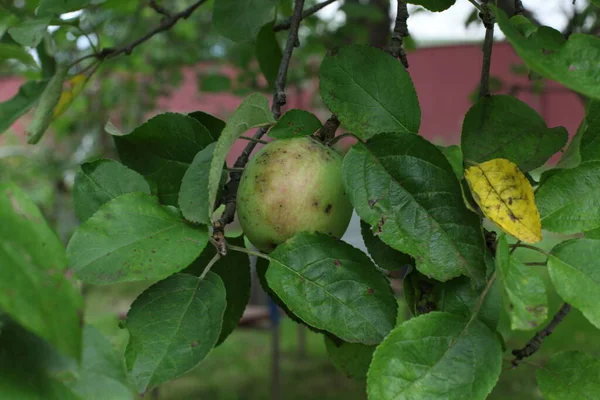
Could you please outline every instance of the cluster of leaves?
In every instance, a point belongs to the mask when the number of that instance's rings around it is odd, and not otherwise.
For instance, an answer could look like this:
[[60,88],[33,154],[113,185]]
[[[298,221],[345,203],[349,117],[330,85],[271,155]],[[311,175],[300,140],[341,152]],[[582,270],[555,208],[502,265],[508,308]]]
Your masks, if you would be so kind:
[[[573,236],[556,246],[546,257],[552,285],[564,300],[578,309],[595,326],[600,328],[600,307],[594,297],[598,287],[597,259],[600,255],[600,170],[598,69],[588,68],[595,58],[573,56],[598,52],[600,39],[583,35],[561,40],[549,27],[536,28],[521,17],[509,19],[501,10],[492,8],[502,30],[531,69],[591,97],[585,118],[558,167],[544,172],[538,183],[527,173],[542,165],[567,143],[565,128],[550,128],[533,109],[511,96],[487,96],[477,101],[464,118],[461,147],[439,148],[418,135],[421,119],[419,102],[409,74],[399,62],[374,46],[348,45],[325,57],[319,69],[320,91],[324,103],[359,140],[345,156],[341,178],[360,221],[369,256],[340,240],[321,233],[300,232],[267,255],[246,248],[243,237],[227,238],[235,247],[223,258],[209,242],[209,229],[229,175],[224,160],[234,141],[251,128],[270,127],[268,134],[277,140],[315,133],[322,123],[307,111],[291,110],[275,122],[263,94],[250,94],[225,123],[205,112],[160,114],[126,134],[111,130],[120,160],[100,159],[82,164],[75,179],[73,197],[80,224],[65,250],[32,203],[13,184],[0,185],[0,263],[0,329],[0,382],[14,398],[86,398],[93,385],[110,386],[112,398],[132,398],[132,387],[139,393],[178,377],[195,367],[234,330],[244,310],[250,294],[249,252],[269,262],[256,267],[265,289],[294,319],[324,334],[331,360],[350,375],[366,381],[370,399],[485,399],[499,379],[505,347],[497,326],[503,306],[513,330],[537,331],[548,318],[547,289],[540,275],[513,257],[508,235],[530,244],[540,241],[543,230]],[[123,327],[130,333],[123,367],[107,348],[106,339],[82,323],[82,299],[73,277],[89,285],[154,280],[132,304]],[[593,398],[598,391],[599,360],[577,351],[555,355],[538,373],[539,387],[548,398],[571,399],[574,389],[580,398]],[[275,1],[264,1],[249,11],[246,25],[230,19],[225,30],[233,41],[257,36],[272,18]],[[397,324],[397,303],[385,270],[411,268],[404,282],[406,299],[414,318]],[[487,219],[498,224],[498,239],[487,244],[483,226]],[[232,19],[229,1],[215,1],[214,15]],[[15,356],[27,360],[26,368],[12,369]],[[34,369],[39,385],[25,384]]]

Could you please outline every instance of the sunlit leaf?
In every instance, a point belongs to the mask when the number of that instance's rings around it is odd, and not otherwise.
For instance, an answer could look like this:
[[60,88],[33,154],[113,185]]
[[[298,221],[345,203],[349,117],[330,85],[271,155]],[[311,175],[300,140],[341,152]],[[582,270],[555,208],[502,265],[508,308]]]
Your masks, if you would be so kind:
[[528,243],[538,243],[542,238],[540,217],[536,206],[532,186],[524,175],[515,164],[505,159],[495,159],[466,168],[465,177],[471,189],[474,199],[488,218],[498,225],[505,231],[518,239]]

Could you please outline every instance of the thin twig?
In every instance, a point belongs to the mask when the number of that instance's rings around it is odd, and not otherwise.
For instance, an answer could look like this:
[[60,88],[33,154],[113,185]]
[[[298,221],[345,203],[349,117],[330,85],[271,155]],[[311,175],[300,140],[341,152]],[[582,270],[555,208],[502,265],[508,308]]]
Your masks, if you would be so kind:
[[549,323],[544,329],[536,333],[533,338],[529,340],[523,348],[511,351],[515,358],[512,362],[513,367],[517,367],[523,358],[529,357],[539,350],[545,338],[550,335],[560,323],[564,320],[571,308],[570,304],[566,303],[565,302]]
[[521,243],[522,242],[517,242],[511,246],[511,249],[514,251],[515,248],[524,248],[536,251],[547,256],[549,255],[549,253],[535,246]]
[[332,146],[338,142],[342,139],[347,137],[351,137],[356,138],[356,136],[352,133],[348,132],[339,135],[333,138],[333,139],[326,143],[327,146]]
[[476,317],[478,313],[484,302],[485,298],[487,295],[492,286],[495,281],[497,275],[495,270],[490,277],[488,281],[486,286],[480,295],[476,304],[472,311],[472,313],[471,317],[466,326],[467,327],[471,324]]
[[479,99],[489,95],[489,85],[491,62],[493,42],[493,37],[495,21],[494,17],[487,5],[489,0],[485,0],[481,5],[480,17],[486,29],[485,37],[483,45],[483,58],[480,83]]
[[[287,72],[293,51],[297,44],[298,40],[298,29],[303,14],[304,0],[296,0],[294,4],[294,9],[286,43],[283,53],[274,87],[275,89],[271,110],[276,120],[281,114],[281,108],[286,102],[285,89]],[[221,217],[213,225],[213,239],[218,251],[224,256],[227,252],[227,244],[224,234],[224,229],[227,224],[231,223],[234,219],[236,208],[236,200],[237,192],[242,174],[241,172],[232,172],[223,197],[222,202],[226,205]],[[248,142],[241,154],[234,164],[234,168],[244,168],[257,142],[253,140]],[[262,127],[256,131],[252,138],[258,140],[267,132],[268,127]]]
[[524,263],[524,265],[529,266],[546,266],[547,264],[547,262],[545,261],[543,262],[528,262]]
[[512,255],[521,244],[521,240],[517,240],[517,241],[512,247],[509,253],[509,256]]
[[[328,0],[321,3],[315,5],[307,9],[303,12],[301,16],[301,20],[302,20],[314,14],[325,7],[333,3],[338,0]],[[283,22],[274,26],[273,30],[276,32],[284,30],[290,29],[293,17],[289,17]]]
[[271,261],[271,258],[266,254],[248,249],[243,247],[227,244],[228,249],[248,254],[249,255],[260,257],[265,259]]
[[525,12],[524,7],[521,0],[515,0],[514,5],[515,5],[515,9],[514,14],[517,15],[521,15]]
[[199,0],[187,8],[167,18],[164,18],[158,26],[139,38],[129,43],[119,47],[113,48],[103,48],[100,52],[85,56],[75,61],[73,64],[74,65],[86,59],[93,57],[103,60],[113,58],[123,54],[130,55],[134,48],[148,40],[158,33],[169,30],[172,27],[181,19],[186,19],[200,6],[208,0]]
[[475,8],[481,12],[483,11],[480,4],[478,3],[474,0],[467,0],[471,3],[472,3]]
[[205,268],[199,278],[201,280],[203,280],[206,275],[214,265],[221,257],[221,254],[217,253],[210,261]]
[[252,137],[244,136],[240,136],[239,138],[244,140],[251,141],[257,143],[263,144],[267,144],[270,142],[262,140]]
[[400,59],[405,68],[408,68],[409,66],[406,54],[403,48],[403,39],[409,35],[407,24],[407,20],[409,16],[406,2],[403,0],[397,0],[397,11],[394,28],[392,34],[389,46],[388,51],[393,57]]
[[156,1],[157,0],[150,0],[149,5],[150,7],[158,13],[167,17],[168,18],[172,17],[170,11],[163,7],[159,5]]

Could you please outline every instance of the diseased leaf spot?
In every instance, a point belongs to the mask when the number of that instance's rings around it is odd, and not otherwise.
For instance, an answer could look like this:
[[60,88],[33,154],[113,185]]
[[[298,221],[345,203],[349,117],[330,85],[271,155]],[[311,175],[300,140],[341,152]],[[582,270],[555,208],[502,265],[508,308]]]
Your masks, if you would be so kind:
[[197,340],[196,340],[194,341],[190,344],[191,349],[192,348],[194,348],[198,346],[199,345],[199,341]]
[[340,260],[336,259],[335,261],[334,259],[334,263],[337,267],[341,267],[341,265],[342,265]]
[[367,294],[372,295],[374,293],[374,289],[373,288],[370,288],[367,290]]

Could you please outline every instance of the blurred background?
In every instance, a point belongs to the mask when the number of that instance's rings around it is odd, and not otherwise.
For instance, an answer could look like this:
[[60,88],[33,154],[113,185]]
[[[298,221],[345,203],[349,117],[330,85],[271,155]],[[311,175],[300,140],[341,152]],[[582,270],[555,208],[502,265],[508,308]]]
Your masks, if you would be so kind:
[[[0,137],[0,180],[13,180],[37,203],[65,244],[78,223],[72,209],[70,193],[77,165],[95,158],[117,158],[111,137],[104,129],[108,122],[126,133],[154,115],[168,111],[185,113],[200,110],[226,119],[246,95],[258,91],[270,96],[269,81],[262,75],[254,44],[237,44],[211,31],[211,0],[190,17],[138,47],[130,55],[108,60],[99,66],[83,90],[37,146],[26,145],[23,132],[29,120],[27,115],[16,121],[8,119],[5,105],[0,104],[0,125],[5,131]],[[281,399],[365,399],[364,382],[348,379],[329,362],[323,337],[300,328],[286,317],[274,322],[264,292],[255,284],[251,304],[240,328],[191,373],[160,388],[152,397],[162,399],[268,399],[278,390]],[[481,64],[481,43],[484,31],[473,6],[466,0],[459,0],[446,12],[434,13],[409,5],[409,39],[405,40],[411,74],[422,110],[421,134],[438,145],[459,144],[463,117],[476,98]],[[20,55],[10,51],[15,44],[7,30],[38,5],[36,0],[0,0],[0,103],[15,97],[26,80],[39,78],[50,53],[58,60],[68,62],[91,53],[94,49],[117,46],[137,38],[159,23],[162,17],[149,7],[147,1],[95,0],[89,9],[66,14],[49,27],[41,44]],[[286,108],[308,109],[325,121],[330,115],[319,99],[318,66],[328,50],[347,43],[366,43],[382,48],[387,45],[396,10],[395,0],[338,0],[302,22],[299,45],[290,64]],[[584,114],[583,99],[568,89],[529,73],[497,28],[492,59],[491,92],[513,94],[541,113],[549,127],[563,125],[573,136]],[[128,339],[117,323],[127,311],[132,300],[152,282],[86,288],[87,321],[110,337],[116,351],[122,352]],[[599,9],[582,0],[525,0],[526,15],[538,23],[552,26],[567,35],[575,32],[600,33]],[[539,362],[558,349],[586,348],[588,352],[600,354],[600,334],[574,309],[531,361]],[[533,369],[525,365],[514,371],[507,370],[490,399],[539,399]],[[278,65],[282,44],[287,36],[285,31],[277,33],[272,54],[262,55],[261,63]],[[505,319],[502,324],[508,349],[522,346],[532,333],[510,333]],[[364,249],[356,215],[343,240]],[[192,2],[183,0],[164,0],[158,3],[172,12],[186,8]],[[279,21],[291,14],[292,0],[280,0]],[[227,160],[231,164],[246,143],[236,143]],[[558,239],[548,233],[541,247],[549,250]],[[550,315],[560,306],[560,299],[552,293]],[[536,255],[518,253],[524,261],[540,261]],[[513,0],[497,2],[512,14]],[[78,66],[83,74],[96,66],[83,63]],[[342,152],[352,141],[338,143]],[[306,8],[320,1],[307,0]],[[406,306],[400,314],[408,318]]]

